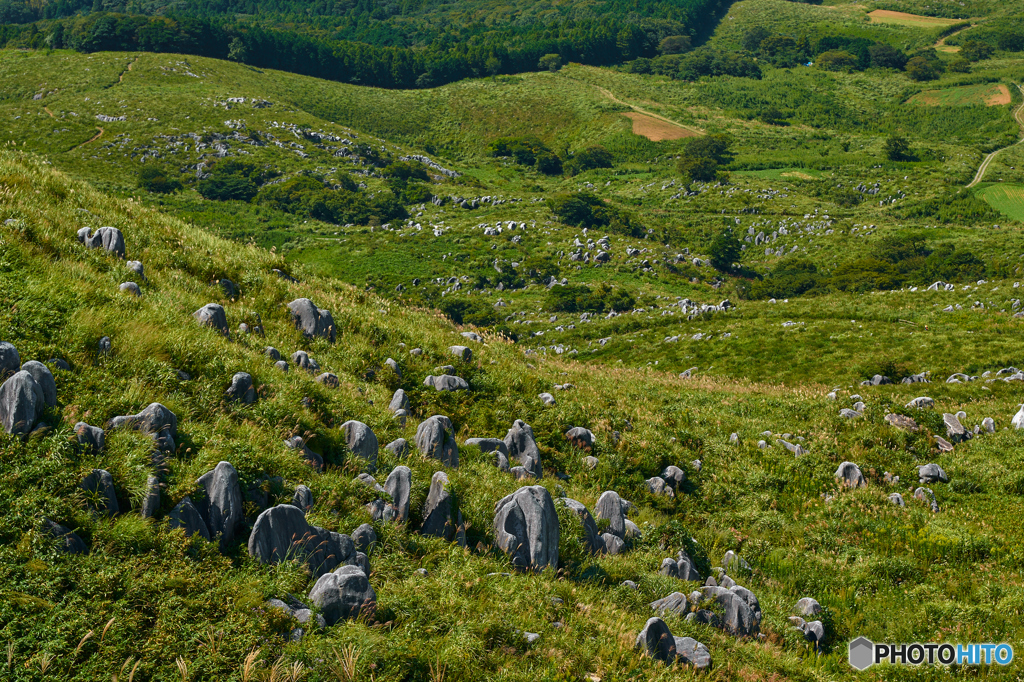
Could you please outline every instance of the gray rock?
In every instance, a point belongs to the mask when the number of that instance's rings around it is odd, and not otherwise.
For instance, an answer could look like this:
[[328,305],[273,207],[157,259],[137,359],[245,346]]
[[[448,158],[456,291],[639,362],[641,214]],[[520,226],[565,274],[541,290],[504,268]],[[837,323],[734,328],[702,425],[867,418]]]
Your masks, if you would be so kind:
[[497,547],[510,556],[512,563],[517,569],[539,571],[549,566],[556,570],[558,566],[558,549],[560,529],[556,510],[549,492],[543,486],[526,486],[500,500],[495,507],[494,529]]
[[680,549],[676,555],[677,576],[680,580],[693,581],[700,581],[700,576],[696,569],[696,564],[684,549]]
[[171,511],[168,515],[168,524],[172,529],[182,528],[186,537],[190,537],[197,532],[206,540],[212,540],[207,526],[201,515],[192,502],[190,498],[186,496]]
[[481,453],[485,454],[497,451],[507,457],[509,453],[504,441],[496,438],[469,438],[464,442],[464,447],[478,447]]
[[661,472],[660,476],[673,490],[678,491],[685,482],[686,476],[685,472],[680,468],[673,465],[669,465]]
[[318,371],[320,368],[317,362],[304,351],[296,351],[291,357],[291,362],[299,368],[307,371],[311,373]]
[[301,436],[293,436],[284,441],[285,446],[289,449],[299,451],[304,461],[316,471],[322,471],[323,467],[323,460],[321,456],[308,448]]
[[402,372],[398,364],[394,359],[389,357],[385,361],[384,365],[391,369],[396,376],[401,379],[402,377]]
[[862,413],[856,411],[848,408],[842,408],[840,411],[840,416],[847,419],[855,419],[863,416]]
[[885,415],[884,420],[894,427],[909,432],[915,432],[919,431],[919,427],[915,420],[906,416],[893,413]]
[[44,402],[43,390],[28,371],[21,370],[17,372],[5,381],[0,388],[0,423],[8,434],[17,435],[25,435],[32,431],[44,408]]
[[919,482],[923,484],[933,483],[937,482],[948,483],[949,481],[945,471],[938,465],[934,463],[929,463],[917,467],[918,471]]
[[113,227],[105,226],[98,228],[93,234],[90,228],[83,228],[78,231],[77,235],[80,242],[90,249],[99,248],[115,254],[123,259],[126,251],[124,237],[120,230]]
[[48,519],[43,519],[42,525],[44,531],[57,540],[60,551],[69,554],[88,554],[88,548],[78,535],[66,527]]
[[353,455],[366,461],[372,469],[375,469],[379,450],[379,443],[373,431],[365,424],[358,421],[351,420],[342,424],[341,428],[345,436],[346,446]]
[[824,627],[821,621],[812,621],[804,624],[802,629],[806,640],[814,644],[816,650],[824,643],[825,635]]
[[[496,468],[500,471],[507,473],[511,471],[510,464],[506,455],[499,451],[497,449],[491,453],[494,457],[494,463]],[[522,469],[525,473],[525,469],[521,467],[516,467],[518,469]]]
[[225,311],[221,305],[214,303],[209,303],[193,313],[193,316],[200,325],[211,327],[228,338],[229,332]]
[[439,392],[448,392],[469,389],[469,384],[462,378],[455,376],[445,374],[440,376],[428,375],[424,381],[424,386],[433,388]]
[[226,278],[221,278],[218,283],[227,298],[233,299],[238,296],[238,289],[234,282]]
[[613,491],[605,491],[599,498],[594,510],[594,515],[596,519],[605,519],[609,521],[607,532],[620,538],[625,538],[625,516],[621,499],[617,493]]
[[929,505],[933,513],[938,513],[939,507],[935,498],[933,491],[928,488],[920,487],[914,490],[914,498],[924,502]]
[[472,359],[472,350],[468,347],[460,345],[453,345],[448,348],[449,353],[464,362],[470,362]]
[[544,392],[538,395],[538,398],[547,406],[553,406],[557,403],[552,393]]
[[710,652],[706,646],[698,641],[690,637],[675,637],[677,660],[696,669],[701,670],[707,669],[711,667],[712,663]]
[[147,477],[146,490],[146,494],[142,501],[142,505],[140,509],[140,515],[144,518],[153,518],[159,509],[161,501],[161,489],[160,482],[157,476],[151,475]]
[[677,654],[675,639],[668,627],[662,619],[657,617],[653,617],[648,620],[636,639],[635,648],[653,658],[669,665],[674,662]]
[[737,575],[741,573],[749,573],[751,569],[750,565],[742,558],[737,555],[734,551],[728,550],[723,556],[721,564],[725,571]]
[[822,607],[815,599],[808,597],[804,597],[797,601],[793,611],[803,617],[812,617],[822,613]]
[[423,350],[419,348],[414,348],[410,350],[410,354],[414,356],[422,356],[423,354]]
[[245,372],[239,372],[233,375],[230,385],[224,394],[225,400],[240,402],[247,405],[256,402],[256,394],[251,375]]
[[845,461],[839,465],[834,475],[836,479],[839,479],[844,487],[854,488],[866,486],[866,480],[858,466],[851,462]]
[[408,522],[410,506],[411,476],[411,470],[405,466],[396,466],[385,481],[384,488],[385,492],[391,497],[391,502],[385,506],[382,516],[385,521],[400,523]]
[[565,506],[577,515],[581,523],[583,532],[582,541],[592,554],[596,554],[603,549],[603,542],[598,531],[595,520],[585,505],[571,498],[559,498],[556,502],[556,504]]
[[[681,617],[685,616],[688,611],[688,603],[686,595],[679,592],[673,592],[673,593],[650,604],[651,609],[655,611],[659,617],[667,614],[676,615]],[[665,561],[672,561],[668,559]]]
[[522,466],[510,467],[509,471],[516,480],[537,479],[532,473]]
[[738,637],[755,636],[759,631],[759,623],[750,607],[742,597],[729,589],[722,587],[703,587],[702,594],[703,599],[713,599],[723,610],[721,617],[721,625],[723,629]]
[[759,625],[762,619],[762,611],[758,599],[751,591],[746,588],[736,584],[727,575],[723,577],[723,586],[727,588],[742,599],[743,599],[752,612],[757,623]]
[[629,580],[625,580],[619,585],[635,591],[638,589],[638,585],[633,581]]
[[452,518],[451,507],[451,496],[447,489],[449,482],[447,475],[443,472],[435,472],[431,480],[431,484],[423,511],[423,522],[421,528],[421,534],[430,536],[441,537],[449,541],[453,540],[456,528]]
[[357,551],[368,553],[372,551],[376,544],[378,539],[371,524],[363,523],[352,532],[351,537]]
[[343,566],[330,573],[326,573],[319,578],[309,593],[309,598],[320,610],[328,625],[333,625],[340,621],[357,618],[364,611],[372,612],[376,605],[376,594],[362,569],[355,566]]
[[77,422],[74,427],[74,431],[76,435],[77,441],[86,451],[90,451],[94,454],[100,454],[105,448],[105,440],[104,431],[98,427],[91,426],[83,422]]
[[264,350],[263,355],[276,362],[282,360],[282,357],[279,351],[275,348],[271,346],[267,346]]
[[605,554],[612,555],[617,555],[622,553],[626,550],[626,545],[623,539],[610,533],[605,533],[601,535],[602,541],[602,550]]
[[408,396],[403,389],[399,388],[394,393],[387,409],[393,413],[399,410],[404,410],[408,411],[410,407]]
[[320,337],[334,343],[336,339],[336,331],[334,321],[330,311],[318,308],[309,298],[299,298],[288,304],[295,325],[307,338]]
[[733,432],[732,434],[731,432],[729,439],[729,443],[734,445],[739,444],[740,440],[738,433]]
[[599,462],[598,458],[591,456],[584,457],[584,464],[588,470],[594,470],[598,466]]
[[986,433],[994,433],[996,429],[995,428],[995,424],[993,419],[988,417],[983,420],[981,426],[981,430]]
[[221,549],[225,549],[244,534],[245,527],[243,503],[237,470],[228,462],[220,461],[216,467],[199,478],[196,483],[205,493],[203,498],[196,503],[196,507],[205,522],[212,538],[220,536]]
[[424,455],[440,461],[447,466],[457,468],[459,463],[459,453],[452,424],[448,417],[440,415],[435,415],[422,422],[417,428],[415,440],[419,452]]
[[33,378],[42,390],[43,402],[46,406],[52,407],[56,406],[56,386],[54,378],[50,370],[42,363],[33,360],[22,364],[21,371],[25,371],[32,375]]
[[509,462],[517,462],[538,479],[543,476],[540,453],[533,435],[532,428],[521,420],[516,420],[504,439],[508,454]]
[[482,342],[483,338],[474,332],[469,331],[465,331],[460,333],[462,337],[475,342]]
[[409,453],[408,442],[403,438],[399,438],[386,445],[384,449],[399,459],[403,459],[407,457]]
[[108,516],[116,516],[119,512],[119,506],[112,476],[108,471],[101,469],[94,469],[81,481],[80,486],[89,496],[88,503],[91,508],[97,511],[105,512]]
[[957,415],[944,413],[943,420],[946,427],[948,440],[954,445],[970,438],[971,436],[961,423]]
[[914,399],[907,403],[905,407],[909,409],[926,409],[934,407],[934,400],[929,397],[922,396]]
[[19,371],[21,367],[21,363],[20,356],[15,346],[7,342],[0,342],[0,379],[4,379]]
[[314,576],[319,577],[341,565],[354,563],[356,556],[355,546],[349,536],[328,531],[308,524],[302,511],[290,504],[282,504],[263,511],[257,518],[248,541],[248,553],[263,563],[276,563],[293,558],[304,560]]
[[177,424],[177,419],[174,413],[160,403],[151,403],[138,414],[115,417],[108,422],[107,429],[127,428],[138,431],[153,438],[156,448],[164,452],[172,453],[176,450]]
[[934,437],[937,447],[940,452],[952,452],[954,448],[953,449],[953,445],[940,436],[934,434]]
[[340,381],[336,374],[326,372],[319,375],[315,378],[315,381],[327,387],[337,389],[340,385]]
[[275,361],[274,366],[281,371],[287,373],[289,369],[289,366],[287,362],[283,360],[280,360],[276,362]]
[[311,509],[314,503],[313,495],[310,489],[304,485],[298,485],[295,490],[291,504],[305,513]]
[[139,298],[142,294],[141,290],[137,283],[130,281],[119,284],[119,291],[129,293]]
[[374,490],[379,493],[385,493],[384,488],[378,484],[375,478],[369,474],[364,472],[357,475],[353,481],[358,482]]
[[888,496],[889,501],[897,506],[901,507],[905,507],[905,503],[902,496],[898,493],[893,493]]
[[143,283],[146,279],[144,272],[144,267],[142,261],[130,260],[125,262],[125,266],[130,270],[138,275]]
[[565,438],[573,445],[578,448],[589,451],[593,448],[594,442],[594,434],[588,429],[581,427],[574,427],[565,433]]
[[674,491],[666,482],[662,477],[651,477],[645,481],[649,491],[654,495],[659,496],[663,496],[674,497]]

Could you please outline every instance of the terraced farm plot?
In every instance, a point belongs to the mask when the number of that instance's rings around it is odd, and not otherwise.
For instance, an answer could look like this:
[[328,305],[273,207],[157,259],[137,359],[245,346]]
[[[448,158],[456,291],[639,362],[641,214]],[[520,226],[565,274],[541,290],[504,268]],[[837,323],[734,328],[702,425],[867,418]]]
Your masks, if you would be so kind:
[[908,103],[930,106],[963,106],[983,104],[987,106],[1002,106],[1010,104],[1012,100],[1008,87],[1004,84],[982,84],[938,90],[931,90],[918,93],[909,99]]
[[952,25],[957,23],[961,20],[945,18],[924,16],[889,10],[877,10],[867,13],[872,23],[884,23],[926,28]]
[[1011,185],[999,184],[986,187],[979,192],[980,196],[994,208],[1010,218],[1017,220],[1024,220],[1024,186],[1018,185]]

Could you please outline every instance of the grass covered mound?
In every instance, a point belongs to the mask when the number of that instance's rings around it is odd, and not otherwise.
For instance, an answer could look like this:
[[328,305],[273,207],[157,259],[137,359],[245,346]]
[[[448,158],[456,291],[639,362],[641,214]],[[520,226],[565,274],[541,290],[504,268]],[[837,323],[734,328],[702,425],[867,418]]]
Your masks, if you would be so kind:
[[[699,585],[659,574],[662,559],[685,549],[705,578],[731,549],[752,567],[730,573],[760,601],[762,638],[738,639],[715,628],[665,616],[674,636],[692,636],[710,648],[714,677],[807,679],[847,673],[844,642],[856,636],[903,641],[1014,640],[1019,635],[1024,589],[1018,587],[1021,437],[1006,428],[1019,400],[1012,382],[851,387],[827,401],[828,387],[807,383],[791,387],[590,366],[560,359],[530,357],[496,337],[468,343],[444,317],[409,309],[295,268],[282,279],[283,259],[264,250],[225,241],[128,200],[110,199],[26,156],[5,152],[0,161],[0,336],[18,348],[22,361],[64,358],[70,370],[55,369],[58,405],[42,415],[49,428],[25,440],[4,435],[0,450],[0,635],[8,649],[8,679],[145,679],[585,680],[676,679],[682,672],[635,653],[633,641],[651,615],[650,602]],[[166,515],[184,496],[197,496],[196,478],[226,460],[239,471],[247,525],[260,513],[254,499],[287,504],[300,483],[314,493],[309,523],[346,534],[372,519],[365,505],[379,495],[355,479],[364,463],[346,450],[342,424],[353,419],[367,423],[382,445],[402,436],[412,442],[419,422],[436,413],[451,417],[459,444],[469,437],[502,437],[517,418],[533,426],[552,498],[572,497],[594,511],[601,492],[613,490],[636,506],[628,515],[643,533],[623,555],[590,557],[572,514],[560,514],[559,570],[523,575],[494,546],[494,504],[526,483],[494,467],[492,457],[462,446],[457,469],[415,453],[403,460],[380,448],[377,481],[401,463],[412,469],[411,516],[408,525],[373,524],[380,543],[370,552],[376,611],[290,641],[295,623],[265,604],[269,598],[306,597],[314,581],[299,561],[260,565],[239,541],[225,547],[169,529]],[[107,431],[105,451],[90,454],[73,445],[73,425],[135,413],[156,401],[178,416],[177,448],[163,463],[162,501],[153,520],[139,515],[151,468],[152,441],[135,431]],[[418,534],[431,475],[446,471],[452,503],[466,524],[467,547]],[[308,340],[295,328],[285,303],[305,296],[333,314],[337,341]],[[787,619],[800,597],[813,597],[824,606],[822,654],[816,657]],[[85,249],[74,236],[81,227],[121,229],[128,259],[144,263],[144,280],[111,253]],[[947,436],[940,414],[962,410],[968,427],[991,415],[997,429],[939,454],[934,436]],[[122,514],[112,518],[88,511],[93,500],[78,485],[96,467],[111,472]],[[268,344],[286,356],[303,349],[340,380],[332,389],[295,367],[282,374],[262,352]],[[940,512],[913,498],[917,464],[938,462],[951,482],[931,484]],[[66,554],[42,527],[45,518],[69,527],[86,543],[88,554]],[[471,390],[446,393],[422,386],[438,365],[452,365]],[[251,405],[225,401],[223,393],[239,370],[252,374],[258,399]],[[190,314],[210,302],[225,307],[231,338],[197,324]],[[671,464],[686,471],[676,496],[652,495],[646,482]],[[323,473],[313,472],[283,440],[300,434],[326,462]],[[868,484],[858,490],[841,490],[833,473],[846,460],[858,464]],[[403,427],[385,407],[399,386],[409,394],[411,417]],[[595,432],[593,451],[577,450],[562,434],[577,425]],[[921,430],[899,431],[883,419],[890,412],[912,415]],[[868,407],[852,421],[838,416],[858,391]],[[921,393],[937,400],[934,412],[902,407]],[[464,342],[473,347],[472,361],[456,360],[447,348]],[[140,285],[140,297],[117,290],[129,278]],[[237,331],[242,323],[265,328],[265,338]],[[798,458],[776,440],[782,437],[807,451]],[[110,353],[98,352],[101,337],[110,337]],[[220,279],[238,286],[229,298]],[[553,407],[536,396],[553,391]],[[901,492],[906,508],[888,501]],[[401,377],[384,363],[394,357]]]

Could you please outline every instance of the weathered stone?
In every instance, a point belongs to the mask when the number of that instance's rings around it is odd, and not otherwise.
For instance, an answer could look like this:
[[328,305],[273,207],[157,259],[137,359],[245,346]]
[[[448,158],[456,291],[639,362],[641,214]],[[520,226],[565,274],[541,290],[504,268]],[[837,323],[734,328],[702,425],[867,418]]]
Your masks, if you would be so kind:
[[750,607],[742,597],[729,589],[722,587],[703,587],[702,594],[703,599],[714,599],[724,611],[721,616],[722,628],[734,635],[739,637],[756,635],[759,631],[759,623]]
[[794,608],[794,611],[801,616],[805,617],[812,617],[822,613],[822,607],[815,599],[808,597],[799,599]]
[[124,293],[128,293],[133,295],[139,298],[142,294],[141,290],[137,283],[130,281],[120,283],[119,287],[119,291]]
[[315,378],[315,381],[327,387],[336,389],[340,387],[340,381],[337,375],[329,372],[326,372],[319,375]]
[[210,327],[227,337],[229,336],[229,330],[224,309],[219,304],[213,303],[209,303],[193,313],[193,316],[200,325]]
[[32,431],[44,408],[44,402],[43,390],[28,371],[21,370],[17,372],[5,381],[0,388],[0,423],[8,434],[17,435],[25,435]]
[[93,233],[90,228],[83,228],[78,231],[77,235],[80,242],[90,249],[101,248],[124,259],[126,253],[124,237],[120,230],[113,227],[105,226],[99,228]]
[[403,389],[399,388],[394,393],[387,409],[393,413],[399,410],[404,410],[408,411],[410,407],[408,396]]
[[617,555],[622,553],[626,550],[626,545],[623,539],[610,533],[605,533],[601,535],[602,541],[602,550],[605,554],[612,555]]
[[98,427],[91,426],[83,422],[77,422],[74,427],[77,441],[86,451],[90,451],[94,454],[100,454],[105,448],[105,440],[104,431]]
[[625,516],[621,499],[617,493],[613,491],[605,491],[599,498],[594,510],[594,515],[597,520],[604,519],[609,521],[607,532],[620,538],[625,538]]
[[351,420],[342,424],[342,430],[345,436],[346,446],[353,455],[366,461],[372,469],[375,469],[379,450],[379,442],[370,427],[359,421]]
[[409,452],[408,442],[403,438],[399,438],[386,445],[384,449],[396,457],[403,459],[408,456]]
[[66,527],[48,519],[43,519],[42,525],[44,531],[57,540],[60,551],[69,554],[88,554],[88,548],[78,535]]
[[543,476],[540,454],[533,433],[532,428],[521,420],[516,420],[504,439],[510,463],[517,462],[538,479]]
[[318,363],[304,351],[296,351],[291,357],[291,362],[299,368],[312,373],[320,370]]
[[7,342],[0,342],[0,381],[18,372],[21,367],[20,355],[15,346]]
[[435,472],[432,478],[426,502],[423,511],[423,522],[420,534],[441,537],[449,541],[453,540],[456,528],[452,518],[451,507],[451,498],[447,488],[449,480],[445,472]]
[[955,445],[972,437],[961,423],[957,415],[944,413],[943,420],[946,427],[948,440]]
[[934,407],[934,400],[929,397],[922,396],[914,399],[907,403],[905,407],[909,409],[926,409]]
[[87,494],[89,498],[87,502],[92,509],[103,512],[110,516],[116,516],[119,512],[119,507],[112,475],[104,469],[94,469],[81,481],[80,486]]
[[675,637],[677,660],[696,669],[701,670],[707,669],[711,667],[712,661],[709,649],[705,645],[690,637]]
[[593,448],[594,442],[594,434],[588,429],[581,427],[574,427],[565,433],[565,438],[573,445],[578,448],[589,451]]
[[309,298],[299,298],[288,304],[295,325],[307,338],[320,337],[326,339],[333,344],[336,339],[336,333],[334,321],[330,311],[318,308]]
[[126,261],[125,266],[130,270],[138,275],[141,281],[145,282],[146,280],[143,263],[140,261],[134,260]]
[[848,408],[842,408],[840,411],[840,416],[847,419],[855,419],[863,416],[862,413],[856,411]]
[[503,440],[495,438],[469,438],[464,442],[464,447],[478,447],[481,453],[485,454],[497,451],[507,458],[508,454],[508,448]]
[[[686,595],[679,592],[673,592],[673,593],[650,604],[651,609],[661,616],[668,614],[676,615],[681,617],[685,616],[688,611],[688,603]],[[672,561],[668,559],[665,561]]]
[[206,540],[212,540],[208,528],[202,516],[192,502],[190,498],[186,496],[171,511],[168,515],[168,523],[171,528],[182,528],[186,537],[190,537],[197,532]]
[[424,381],[424,386],[433,388],[439,392],[448,392],[469,389],[469,384],[462,378],[455,376],[445,374],[440,376],[428,375]]
[[944,470],[938,465],[934,463],[930,463],[916,467],[918,471],[919,482],[923,484],[939,482],[948,483],[949,479]]
[[557,403],[554,397],[551,393],[543,392],[538,394],[538,398],[547,406],[553,406]]
[[248,553],[264,563],[276,563],[289,559],[296,558],[304,560],[314,576],[320,576],[341,565],[354,563],[356,554],[355,546],[349,536],[328,531],[308,524],[302,511],[290,504],[281,504],[266,510],[257,517],[248,541]]
[[517,569],[539,571],[549,566],[556,570],[558,566],[558,549],[560,529],[556,510],[549,492],[543,486],[526,486],[500,500],[495,507],[494,529],[497,547],[510,556],[512,563]]
[[898,493],[893,493],[888,496],[889,501],[896,505],[900,507],[905,507],[905,503],[902,496]]
[[448,348],[449,353],[464,362],[470,362],[472,359],[472,350],[468,347],[460,345],[455,345]]
[[603,548],[603,543],[601,539],[594,519],[586,506],[576,500],[569,498],[559,498],[555,503],[564,506],[576,514],[581,523],[583,531],[583,535],[581,539],[590,552],[594,554],[600,552]]
[[669,465],[661,472],[660,476],[665,482],[669,486],[674,490],[678,492],[681,486],[685,483],[686,475],[682,469],[673,465]]
[[26,362],[22,365],[21,370],[29,373],[40,387],[43,399],[42,404],[53,408],[56,404],[56,386],[54,378],[49,368],[42,363],[33,360]]
[[936,500],[933,492],[930,488],[918,487],[913,494],[914,498],[929,505],[933,513],[936,513],[940,510]]
[[363,611],[370,612],[376,607],[376,594],[362,569],[356,566],[342,566],[331,573],[326,573],[319,578],[309,593],[310,600],[320,609],[328,625],[333,625],[340,621],[357,618]]
[[741,573],[747,573],[751,571],[751,567],[743,558],[739,556],[732,550],[728,550],[723,556],[721,561],[721,565],[725,571],[737,575]]
[[271,346],[267,346],[263,352],[264,356],[276,362],[282,359],[280,352],[275,348]]
[[674,663],[677,653],[675,639],[668,627],[662,619],[657,617],[651,617],[636,638],[635,649],[639,650],[651,657],[668,665]]
[[161,502],[161,488],[159,478],[153,475],[147,476],[146,491],[140,510],[140,515],[144,518],[153,518],[159,509]]
[[310,489],[304,485],[298,485],[295,489],[291,504],[305,513],[311,509],[314,503],[313,495]]
[[983,419],[981,426],[981,431],[985,433],[994,433],[996,429],[994,419],[987,417]]
[[424,455],[440,461],[447,466],[457,468],[459,463],[459,453],[452,424],[448,417],[440,415],[435,415],[422,422],[417,428],[415,440],[419,452]]
[[216,467],[199,478],[196,482],[206,495],[196,504],[197,509],[205,522],[212,538],[220,536],[221,549],[225,549],[244,533],[245,527],[243,502],[237,470],[228,462],[220,461]]
[[405,523],[409,519],[411,480],[411,470],[405,466],[396,466],[385,481],[384,488],[385,492],[391,497],[391,501],[384,508],[382,516],[385,521],[393,521],[397,523]]
[[157,448],[162,451],[172,453],[176,450],[177,426],[177,420],[176,415],[160,403],[151,403],[138,414],[115,417],[108,422],[107,429],[127,428],[138,431],[152,438]]
[[351,537],[356,549],[360,552],[370,553],[376,544],[378,539],[371,525],[363,523],[352,532]]
[[308,448],[301,436],[293,436],[284,441],[285,446],[291,450],[297,450],[300,454],[305,462],[315,470],[320,472],[323,468],[323,460],[321,456]]
[[676,555],[677,576],[680,580],[693,581],[700,581],[700,576],[696,569],[696,564],[684,549],[680,549]]
[[896,428],[909,432],[915,432],[919,431],[919,427],[915,420],[909,417],[902,415],[891,413],[884,416],[885,421]]
[[844,487],[854,488],[866,486],[866,480],[858,466],[851,462],[845,461],[839,465],[834,475],[836,479],[839,479]]
[[256,394],[251,375],[245,372],[239,372],[233,375],[230,385],[224,394],[225,400],[240,402],[247,405],[256,402]]
[[598,458],[591,456],[587,456],[583,459],[585,467],[589,470],[594,470],[599,464]]
[[666,482],[662,477],[651,477],[645,481],[649,491],[654,495],[659,496],[663,496],[674,497],[674,491]]
[[276,362],[275,361],[274,366],[281,371],[287,373],[289,369],[289,366],[287,362],[283,360],[280,360]]

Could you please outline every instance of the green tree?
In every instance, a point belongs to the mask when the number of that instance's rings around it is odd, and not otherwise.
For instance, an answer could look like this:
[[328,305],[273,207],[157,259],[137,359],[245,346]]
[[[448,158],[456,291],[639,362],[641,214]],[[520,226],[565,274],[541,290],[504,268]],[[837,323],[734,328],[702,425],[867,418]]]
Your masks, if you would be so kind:
[[898,70],[903,70],[908,60],[907,56],[901,51],[887,44],[879,43],[868,48],[868,52],[871,66],[875,68],[888,68]]
[[547,70],[553,72],[557,71],[562,67],[561,55],[553,53],[551,54],[546,54],[541,57],[538,63],[538,68],[542,70]]
[[905,68],[908,77],[915,81],[929,81],[938,79],[941,74],[939,68],[926,58],[922,56],[915,56],[908,61]]
[[659,53],[663,55],[678,54],[691,50],[691,40],[689,36],[676,35],[666,37],[660,41],[658,48]]
[[905,138],[899,135],[890,135],[886,141],[884,147],[886,158],[891,161],[907,161],[913,158],[909,141]]
[[502,70],[502,64],[501,60],[494,56],[490,56],[485,63],[485,72],[493,78]]
[[710,264],[717,270],[724,272],[729,272],[733,270],[733,264],[740,261],[742,253],[742,245],[740,241],[734,234],[731,228],[724,228],[714,238],[709,248]]
[[844,71],[848,72],[856,69],[858,64],[857,58],[849,52],[842,50],[830,50],[819,54],[816,60],[816,67],[829,71]]
[[771,36],[771,32],[766,28],[762,26],[756,26],[745,33],[742,40],[742,44],[745,49],[750,52],[755,52],[759,50],[763,42]]
[[990,44],[976,40],[969,40],[961,47],[960,55],[968,61],[975,62],[990,58],[994,54],[994,49]]
[[248,55],[247,49],[243,41],[239,37],[234,37],[229,44],[227,56],[229,60],[244,63]]
[[168,177],[165,170],[153,164],[146,164],[140,169],[137,182],[139,188],[152,193],[169,193],[182,189],[182,184],[178,179]]

